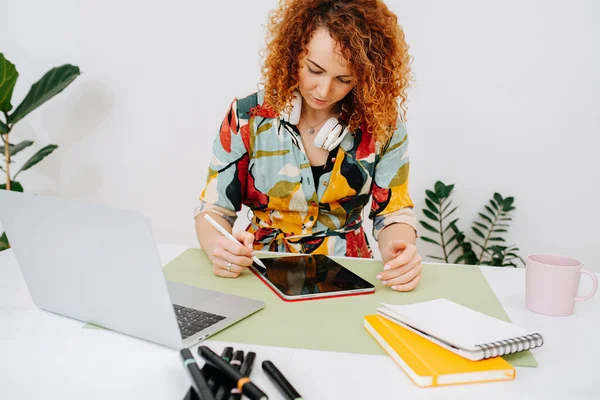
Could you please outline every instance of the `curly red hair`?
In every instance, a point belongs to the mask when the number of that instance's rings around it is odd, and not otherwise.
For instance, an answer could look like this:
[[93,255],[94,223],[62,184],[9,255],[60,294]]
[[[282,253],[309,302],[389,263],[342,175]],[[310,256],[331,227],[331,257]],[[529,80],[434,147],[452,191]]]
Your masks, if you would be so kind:
[[407,89],[412,78],[410,66],[411,59],[403,31],[397,22],[397,16],[380,0],[280,0],[279,7],[271,13],[267,27],[267,47],[262,70],[266,104],[279,112],[288,107],[294,91],[299,85],[299,61],[306,52],[307,45],[316,29],[323,27],[341,47],[344,57],[350,61],[352,71],[359,82],[343,101],[350,114],[349,127],[353,131],[363,123],[376,140],[382,142],[389,140],[398,119],[398,100],[403,120],[406,112]]

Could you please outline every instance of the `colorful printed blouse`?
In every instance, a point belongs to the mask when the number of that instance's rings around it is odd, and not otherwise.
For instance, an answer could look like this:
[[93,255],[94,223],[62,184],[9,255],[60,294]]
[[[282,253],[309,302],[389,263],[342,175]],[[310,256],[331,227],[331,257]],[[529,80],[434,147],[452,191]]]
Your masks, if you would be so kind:
[[397,128],[387,145],[377,145],[369,133],[360,128],[344,137],[338,148],[330,152],[330,156],[316,182],[297,127],[288,123],[263,104],[263,93],[259,92],[239,100],[234,100],[222,123],[219,133],[214,142],[206,186],[200,197],[200,206],[196,208],[195,216],[202,212],[214,212],[226,218],[232,225],[243,203],[252,210],[251,222],[246,230],[255,235],[254,249],[284,252],[321,254],[355,257],[372,257],[367,238],[362,226],[362,211],[372,196],[369,218],[373,219],[373,235],[376,241],[383,227],[395,223],[407,223],[416,230],[416,220],[412,210],[413,204],[408,192],[409,160],[407,150],[408,141],[403,122],[398,121]]

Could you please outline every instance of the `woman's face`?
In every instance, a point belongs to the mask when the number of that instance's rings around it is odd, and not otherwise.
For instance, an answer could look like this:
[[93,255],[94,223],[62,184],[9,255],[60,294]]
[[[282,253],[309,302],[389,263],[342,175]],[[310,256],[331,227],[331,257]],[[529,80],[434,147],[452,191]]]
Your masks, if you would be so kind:
[[340,47],[331,37],[326,29],[320,27],[314,33],[307,47],[307,55],[300,60],[299,77],[299,90],[309,107],[318,110],[331,109],[351,91],[356,84],[356,80],[350,68],[350,62],[342,56]]

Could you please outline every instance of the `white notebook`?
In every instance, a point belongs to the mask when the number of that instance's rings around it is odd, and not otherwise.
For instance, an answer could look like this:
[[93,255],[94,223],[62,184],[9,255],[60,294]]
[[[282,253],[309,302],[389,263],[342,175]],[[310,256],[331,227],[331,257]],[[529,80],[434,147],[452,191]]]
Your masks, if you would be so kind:
[[392,305],[381,303],[384,307],[378,308],[378,313],[384,317],[403,326],[408,329],[461,356],[473,360],[479,360],[532,349],[543,345],[543,337],[538,333],[532,332],[505,321],[486,315],[443,298],[430,301],[406,305]]

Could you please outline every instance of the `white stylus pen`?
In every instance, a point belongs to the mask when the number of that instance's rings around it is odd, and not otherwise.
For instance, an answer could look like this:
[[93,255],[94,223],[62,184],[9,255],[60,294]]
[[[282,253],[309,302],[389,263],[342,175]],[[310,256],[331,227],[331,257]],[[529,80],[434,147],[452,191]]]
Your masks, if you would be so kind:
[[[224,228],[217,222],[211,217],[207,214],[204,214],[204,218],[214,227],[222,234],[227,238],[237,243],[241,243]],[[260,267],[266,268],[266,266],[255,256],[251,257],[255,263],[256,262]]]

